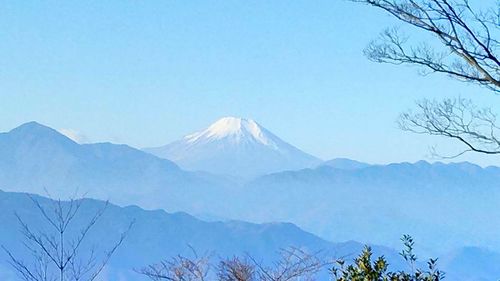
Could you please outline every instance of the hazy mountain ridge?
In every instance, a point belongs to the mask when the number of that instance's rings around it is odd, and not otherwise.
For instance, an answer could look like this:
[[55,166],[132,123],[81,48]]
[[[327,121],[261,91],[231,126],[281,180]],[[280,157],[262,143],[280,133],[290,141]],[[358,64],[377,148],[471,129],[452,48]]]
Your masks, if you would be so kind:
[[[500,197],[500,169],[495,167],[482,168],[471,163],[460,163],[446,164],[421,161],[413,164],[405,163],[385,165],[375,165],[361,169],[353,170],[337,169],[325,166],[297,171],[290,171],[263,176],[247,184],[245,198],[241,200],[239,209],[242,218],[253,221],[265,219],[291,221],[310,231],[333,240],[352,239],[387,244],[397,240],[397,236],[410,233],[431,250],[440,247],[449,249],[462,245],[482,245],[500,249],[500,245],[495,238],[500,232],[500,227],[490,227],[489,221],[496,221],[500,219],[500,211],[495,207]],[[261,212],[244,212],[251,205],[263,206]],[[318,218],[328,217],[326,221]]]
[[355,170],[365,168],[371,166],[370,164],[365,163],[345,158],[336,158],[324,162],[319,166],[327,166],[338,169],[347,170]]
[[[254,222],[289,221],[308,231],[334,241],[367,241],[399,248],[399,239],[402,234],[413,234],[422,252],[444,257],[446,251],[466,245],[492,249],[494,256],[500,248],[497,237],[500,233],[500,228],[490,223],[500,220],[500,212],[497,207],[500,196],[500,167],[483,168],[467,162],[446,164],[425,162],[359,166],[359,162],[348,160],[334,161],[334,167],[327,165],[292,171],[279,172],[259,177],[243,185],[227,179],[202,172],[185,172],[173,163],[127,146],[107,143],[79,145],[52,129],[36,123],[28,123],[9,132],[0,134],[0,188],[10,191],[19,191],[45,194],[44,187],[48,188],[52,195],[65,197],[74,194],[76,189],[92,197],[108,199],[121,205],[136,204],[146,208],[161,208],[171,211],[187,211],[193,214],[203,213],[214,217],[235,218]],[[466,252],[461,255],[470,256],[472,252]]]
[[[120,207],[110,204],[85,241],[86,246],[98,245],[98,249],[107,250],[126,229],[131,221],[136,220],[134,225],[123,244],[111,260],[102,277],[105,280],[146,280],[132,270],[178,254],[190,256],[192,252],[191,247],[200,254],[211,253],[219,257],[230,257],[234,255],[251,255],[265,263],[270,262],[276,258],[276,254],[279,249],[294,246],[312,252],[320,250],[322,258],[337,258],[342,257],[350,261],[360,252],[364,245],[354,240],[340,243],[331,243],[305,231],[290,223],[276,223],[254,224],[240,221],[218,222],[204,222],[184,213],[170,213],[160,210],[146,211],[136,206]],[[447,271],[448,276],[454,280],[491,280],[491,276],[500,276],[500,271],[495,267],[500,258],[498,253],[479,248],[466,247],[458,249],[441,257],[439,263],[441,269]],[[14,226],[18,223],[14,213],[18,213],[32,228],[37,230],[45,228],[39,212],[25,193],[0,192],[0,225]],[[29,256],[22,245],[22,239],[18,227],[8,227],[0,231],[0,245],[4,245],[21,257],[29,261]],[[75,218],[74,226],[83,225],[95,211],[105,206],[102,200],[84,199],[81,210]],[[373,245],[374,255],[384,255],[389,261],[393,270],[408,268],[396,250],[385,247]],[[0,262],[0,276],[6,280],[12,280],[16,277],[2,252]],[[52,204],[49,199],[34,195],[36,200],[46,207]],[[469,268],[474,270],[474,279],[469,274]],[[73,228],[71,233],[76,234],[79,228]],[[426,260],[421,256],[422,263]]]
[[163,208],[170,210],[186,210],[185,206],[201,206],[216,194],[225,188],[232,188],[233,183],[224,178],[212,176],[208,174],[182,171],[174,162],[159,158],[128,146],[108,143],[84,144],[80,145],[52,129],[32,121],[8,132],[0,134],[0,188],[10,191],[19,191],[46,194],[44,187],[52,194],[63,197],[67,197],[79,191],[95,198],[110,199],[119,204],[139,204],[144,207]]
[[[134,226],[110,263],[110,268],[105,274],[108,279],[118,276],[124,277],[128,280],[143,280],[132,270],[179,254],[192,255],[190,246],[200,254],[211,253],[221,257],[230,257],[234,255],[251,255],[264,262],[269,262],[276,258],[278,250],[291,246],[298,247],[311,252],[322,250],[324,254],[334,257],[351,256],[360,251],[363,245],[355,242],[337,243],[328,242],[289,223],[276,223],[254,224],[240,221],[218,222],[204,222],[184,213],[167,213],[161,210],[147,211],[135,206],[119,207],[111,204],[85,240],[86,245],[97,245],[106,251],[127,227],[131,221],[135,220]],[[0,224],[12,226],[0,231],[0,245],[6,245],[11,250],[29,260],[29,256],[23,248],[22,239],[14,213],[16,212],[34,229],[44,229],[43,218],[26,194],[0,191]],[[82,207],[72,226],[84,225],[93,213],[104,206],[104,202],[85,198]],[[398,266],[402,265],[395,251],[384,247],[374,246],[374,252],[391,257]],[[5,258],[0,259],[1,276],[12,276]],[[49,199],[38,196],[33,197],[47,208],[52,203]],[[79,228],[73,228],[72,234],[76,234]]]

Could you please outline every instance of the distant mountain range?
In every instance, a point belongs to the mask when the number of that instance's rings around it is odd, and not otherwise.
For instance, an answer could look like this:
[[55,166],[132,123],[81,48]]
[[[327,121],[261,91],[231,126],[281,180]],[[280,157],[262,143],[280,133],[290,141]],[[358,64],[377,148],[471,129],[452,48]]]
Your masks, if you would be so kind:
[[172,160],[184,169],[198,171],[205,171],[213,173],[248,178],[286,170],[294,170],[313,167],[321,163],[320,159],[304,152],[284,141],[263,127],[253,120],[231,117],[226,117],[217,121],[204,130],[186,136],[182,139],[161,147],[143,149],[161,158]]
[[160,208],[171,212],[180,211],[217,220],[222,218],[243,220],[258,223],[273,221],[287,221],[330,241],[352,240],[388,246],[392,248],[398,247],[401,234],[412,234],[424,255],[441,256],[457,249],[479,249],[455,253],[459,256],[483,255],[500,253],[500,226],[494,222],[500,221],[500,167],[483,168],[470,163],[398,163],[386,165],[372,165],[348,159],[337,159],[316,164],[312,167],[266,174],[242,181],[204,171],[187,171],[172,162],[128,146],[108,143],[78,144],[50,128],[32,121],[0,135],[0,190],[46,194],[45,188],[53,196],[66,198],[78,191],[92,198],[107,199],[122,206],[135,204],[148,209]]
[[370,164],[365,163],[349,159],[343,158],[336,158],[322,163],[321,166],[327,166],[338,169],[343,170],[356,170],[364,168],[371,166]]
[[[238,202],[239,218],[252,221],[275,220],[284,220],[294,222],[307,230],[333,240],[353,239],[360,241],[368,241],[394,246],[390,241],[395,242],[401,234],[410,233],[432,253],[436,253],[435,249],[448,250],[461,245],[477,245],[491,247],[500,251],[500,244],[497,238],[500,233],[500,227],[490,222],[500,221],[500,209],[496,207],[500,199],[500,168],[494,167],[483,168],[469,163],[456,163],[450,164],[436,163],[432,164],[422,161],[415,163],[404,163],[385,165],[375,165],[357,169],[338,169],[327,166],[297,171],[289,171],[264,176],[247,183],[244,189],[247,193]],[[258,210],[246,211],[253,206],[261,206]]]
[[[134,225],[124,242],[113,257],[102,275],[102,280],[147,280],[133,271],[149,264],[178,255],[193,256],[192,248],[200,255],[207,253],[215,257],[231,257],[235,255],[243,256],[250,255],[266,264],[273,262],[277,257],[277,252],[281,249],[289,247],[298,247],[311,253],[321,251],[320,257],[333,259],[342,257],[350,263],[365,245],[352,241],[337,243],[328,242],[289,223],[277,223],[255,224],[238,221],[216,222],[204,222],[184,213],[167,213],[161,210],[147,211],[135,206],[121,207],[110,204],[85,241],[87,247],[96,246],[97,252],[106,250],[115,243],[122,232],[126,230],[130,222],[136,220]],[[0,245],[6,246],[20,258],[30,263],[31,259],[30,255],[23,246],[17,219],[13,213],[17,213],[33,230],[40,230],[46,227],[40,213],[26,194],[5,192],[0,191],[0,225],[6,226],[0,232]],[[500,275],[498,267],[500,254],[479,248],[465,247],[444,255],[439,261],[440,269],[445,270],[449,280],[491,280]],[[97,200],[84,199],[81,209],[70,227],[69,235],[78,235],[79,225],[84,225],[96,211],[102,208],[105,203]],[[392,270],[409,269],[397,251],[384,247],[372,245],[375,256],[383,255],[388,259]],[[0,280],[17,280],[14,272],[8,263],[4,252],[0,252]],[[36,200],[45,208],[50,208],[53,202],[47,198],[35,196]],[[425,259],[421,256],[423,265]]]
[[197,173],[184,171],[171,161],[159,158],[126,145],[117,145],[109,143],[78,144],[55,130],[32,121],[0,135],[0,188],[9,191],[19,191],[46,194],[46,191],[59,197],[67,198],[76,192],[85,193],[94,198],[110,199],[119,204],[138,204],[145,207],[160,208],[173,211],[187,208],[192,211],[204,204],[213,204],[218,200],[225,190],[233,188],[232,182],[221,177],[217,177],[201,172]]
[[[208,253],[215,257],[231,257],[235,255],[244,256],[249,255],[265,263],[269,263],[276,259],[279,250],[289,247],[297,247],[312,253],[322,250],[322,257],[338,258],[343,257],[354,258],[354,254],[360,252],[363,245],[355,242],[331,243],[304,231],[290,223],[277,223],[255,224],[238,221],[216,222],[204,222],[184,213],[167,213],[161,210],[147,211],[135,206],[130,206],[122,208],[115,205],[109,205],[104,214],[92,229],[84,243],[88,246],[94,246],[103,251],[108,250],[128,227],[131,221],[136,220],[134,225],[123,244],[118,250],[104,273],[104,280],[146,280],[132,270],[178,255],[193,256],[192,248],[200,255]],[[35,231],[46,229],[42,215],[26,194],[4,192],[0,191],[0,225],[4,226],[0,232],[0,244],[8,247],[11,251],[31,264],[30,254],[23,246],[17,219],[14,214],[16,213]],[[85,199],[80,210],[71,225],[69,234],[77,237],[81,226],[86,225],[95,212],[103,207],[105,203],[97,200]],[[4,252],[0,252],[0,280],[14,280],[14,276]],[[403,264],[397,253],[389,248],[374,246],[374,252],[385,256],[394,261],[396,268],[400,268]],[[53,207],[51,200],[38,196],[34,198],[47,210]]]

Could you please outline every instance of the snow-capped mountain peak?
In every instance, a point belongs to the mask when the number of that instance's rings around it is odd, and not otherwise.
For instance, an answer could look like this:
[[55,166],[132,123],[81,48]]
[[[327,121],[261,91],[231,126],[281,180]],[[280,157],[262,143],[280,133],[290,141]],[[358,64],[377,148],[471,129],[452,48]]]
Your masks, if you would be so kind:
[[198,170],[241,177],[249,177],[281,171],[312,167],[320,163],[319,159],[300,150],[284,141],[253,120],[234,117],[225,117],[218,120],[207,128],[198,132],[190,134],[179,140],[161,147],[148,148],[144,150],[159,157],[168,159],[189,170]]
[[224,117],[215,122],[206,129],[202,131],[191,134],[185,137],[186,142],[191,143],[195,143],[201,139],[212,140],[230,139],[232,142],[238,143],[243,141],[252,142],[257,142],[266,145],[276,147],[276,143],[271,139],[274,138],[264,131],[267,131],[258,124],[258,123],[251,119],[246,119],[234,117]]

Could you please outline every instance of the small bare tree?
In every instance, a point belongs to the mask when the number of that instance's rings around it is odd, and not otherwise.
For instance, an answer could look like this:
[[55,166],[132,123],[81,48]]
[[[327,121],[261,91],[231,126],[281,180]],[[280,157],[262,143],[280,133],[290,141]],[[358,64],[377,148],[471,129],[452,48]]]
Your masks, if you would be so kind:
[[221,260],[219,263],[217,276],[219,281],[252,281],[256,280],[255,273],[255,265],[251,262],[246,259],[241,259],[237,257],[234,257],[230,259]]
[[314,280],[315,275],[323,268],[324,264],[317,256],[316,254],[310,254],[298,248],[291,247],[280,251],[280,257],[272,266],[268,267],[263,265],[252,258],[258,270],[257,270],[260,281],[291,281],[300,280],[305,281],[310,280]]
[[135,271],[149,278],[154,281],[161,281],[165,280],[172,281],[202,281],[206,280],[210,267],[209,260],[210,260],[208,255],[198,256],[194,250],[193,251],[195,258],[190,258],[180,255],[167,260],[162,261],[156,264],[150,265]]
[[94,247],[84,253],[83,248],[85,239],[101,217],[108,206],[108,202],[92,216],[75,237],[69,237],[68,233],[71,227],[76,227],[73,222],[84,202],[83,199],[76,200],[72,199],[67,202],[59,200],[50,200],[51,206],[45,206],[34,196],[28,195],[40,213],[46,227],[36,230],[29,226],[21,216],[15,214],[21,227],[21,232],[24,237],[24,245],[32,257],[32,262],[25,262],[4,246],[2,247],[9,257],[9,262],[24,281],[91,281],[96,279],[118,247],[122,244],[133,223],[131,223],[126,231],[121,234],[117,242],[103,254],[98,257]]
[[[421,42],[411,42],[411,37],[401,33],[398,28],[391,28],[384,31],[378,40],[372,41],[365,50],[367,57],[375,62],[416,65],[421,67],[423,74],[434,73],[442,73],[464,82],[473,83],[485,87],[495,93],[500,93],[500,8],[500,1],[496,1],[490,9],[475,9],[468,0],[350,0],[354,2],[364,3],[382,9],[402,22],[436,38],[435,43]],[[417,112],[409,112],[402,114],[399,123],[404,130],[420,133],[449,137],[464,143],[467,148],[457,155],[470,151],[491,154],[500,153],[496,137],[491,133],[495,127],[495,115],[488,109],[479,110],[470,102],[460,98],[456,100],[447,100],[443,102],[425,101],[417,103]]]
[[325,264],[321,262],[317,255],[311,254],[297,248],[288,248],[280,251],[280,257],[275,263],[270,266],[265,265],[247,254],[247,258],[236,257],[220,260],[215,272],[211,272],[210,259],[208,255],[199,257],[193,249],[196,257],[190,258],[179,255],[173,258],[163,261],[159,263],[150,265],[135,271],[138,273],[148,277],[154,281],[201,281],[208,280],[231,281],[299,281],[314,280],[314,276],[323,268]]

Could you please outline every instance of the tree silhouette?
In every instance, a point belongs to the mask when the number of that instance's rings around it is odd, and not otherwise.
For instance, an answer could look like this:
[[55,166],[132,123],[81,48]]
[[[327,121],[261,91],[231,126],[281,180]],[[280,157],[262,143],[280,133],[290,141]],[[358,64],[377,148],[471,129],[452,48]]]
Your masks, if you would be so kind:
[[[387,28],[378,39],[371,42],[365,50],[366,57],[376,62],[396,64],[406,64],[419,66],[423,74],[442,73],[458,80],[479,85],[488,89],[494,93],[500,93],[500,2],[496,1],[490,9],[476,9],[466,0],[350,0],[354,2],[363,3],[384,10],[398,20],[435,39],[416,43],[413,37],[401,32],[399,28]],[[496,115],[489,109],[479,109],[469,100],[458,98],[441,102],[428,100],[417,102],[417,109],[402,114],[399,120],[400,127],[404,130],[424,134],[444,136],[461,142],[466,148],[452,157],[457,156],[469,151],[490,154],[500,154],[500,144],[497,137]]]
[[[50,200],[49,206],[44,205],[32,195],[28,195],[40,214],[46,228],[40,229],[33,229],[19,214],[15,214],[21,227],[21,232],[24,238],[23,244],[32,256],[30,263],[19,258],[6,247],[2,246],[9,257],[9,262],[22,279],[26,281],[92,281],[98,277],[113,254],[122,243],[133,224],[133,221],[126,231],[122,233],[115,244],[99,256],[94,246],[89,250],[84,250],[85,239],[104,213],[108,205],[108,201],[90,217],[85,225],[79,226],[74,225],[74,221],[84,203],[83,199],[70,199],[67,203],[60,200]],[[76,235],[68,235],[72,227],[81,227]]]

